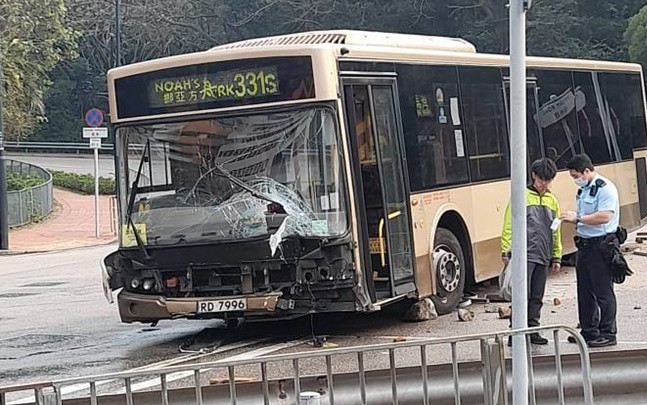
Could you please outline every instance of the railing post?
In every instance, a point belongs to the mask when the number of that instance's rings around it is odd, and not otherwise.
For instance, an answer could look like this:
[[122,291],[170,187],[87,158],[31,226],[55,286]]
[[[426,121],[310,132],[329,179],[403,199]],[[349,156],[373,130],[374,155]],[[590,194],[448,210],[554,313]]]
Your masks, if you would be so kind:
[[503,345],[501,339],[481,339],[481,362],[483,370],[484,403],[487,405],[507,405],[507,388],[505,362]]

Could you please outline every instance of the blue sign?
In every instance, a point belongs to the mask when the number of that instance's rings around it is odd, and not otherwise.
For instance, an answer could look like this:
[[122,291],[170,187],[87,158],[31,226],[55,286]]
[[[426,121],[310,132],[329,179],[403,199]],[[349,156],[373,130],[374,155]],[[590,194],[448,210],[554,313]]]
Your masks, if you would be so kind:
[[85,123],[90,127],[98,127],[102,125],[104,120],[104,118],[103,114],[100,109],[95,108],[91,108],[86,112],[85,117]]

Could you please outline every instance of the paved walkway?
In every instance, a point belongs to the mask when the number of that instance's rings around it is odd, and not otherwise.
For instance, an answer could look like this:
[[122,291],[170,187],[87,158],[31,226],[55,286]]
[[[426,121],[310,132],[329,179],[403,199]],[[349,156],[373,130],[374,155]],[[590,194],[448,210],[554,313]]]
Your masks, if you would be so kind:
[[114,229],[110,225],[110,196],[100,196],[100,238],[94,238],[94,196],[78,194],[68,191],[55,188],[53,193],[56,204],[53,213],[45,219],[42,223],[29,225],[15,229],[11,229],[9,233],[9,245],[10,251],[46,251],[89,246],[108,243],[117,239]]

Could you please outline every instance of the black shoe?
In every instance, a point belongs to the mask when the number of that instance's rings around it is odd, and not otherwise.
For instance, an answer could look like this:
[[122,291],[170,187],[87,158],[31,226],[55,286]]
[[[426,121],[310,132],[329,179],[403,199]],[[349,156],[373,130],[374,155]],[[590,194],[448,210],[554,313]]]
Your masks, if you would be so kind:
[[549,340],[542,336],[538,333],[533,333],[531,334],[530,335],[530,341],[532,344],[539,345],[547,345]]
[[598,338],[593,340],[587,341],[587,345],[592,348],[595,348],[611,346],[617,345],[617,341],[615,338],[598,337]]
[[[570,334],[567,338],[567,340],[569,343],[573,343],[573,344],[577,343],[577,341],[575,337],[571,335]],[[597,337],[592,339],[588,339],[585,337],[583,337],[585,341],[588,345],[588,342],[599,339],[599,337]]]

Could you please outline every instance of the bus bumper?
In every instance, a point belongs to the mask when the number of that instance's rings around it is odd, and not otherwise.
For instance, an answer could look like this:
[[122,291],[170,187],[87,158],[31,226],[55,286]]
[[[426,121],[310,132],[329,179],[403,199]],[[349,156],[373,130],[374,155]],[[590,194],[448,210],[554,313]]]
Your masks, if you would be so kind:
[[219,318],[257,316],[270,316],[274,314],[277,307],[281,306],[280,299],[281,293],[276,293],[259,296],[220,297],[216,299],[247,299],[247,309],[242,311],[197,313],[199,302],[213,300],[207,297],[175,298],[167,298],[162,296],[137,294],[122,290],[117,298],[120,316],[123,322],[129,323],[134,322],[155,322],[162,319],[183,318]]

